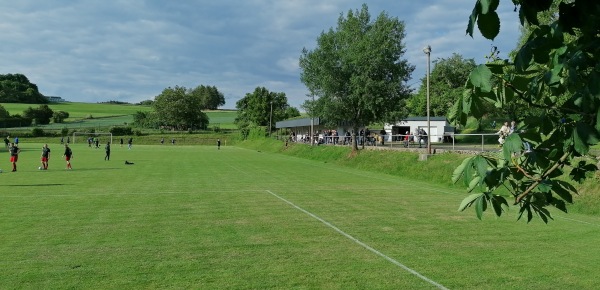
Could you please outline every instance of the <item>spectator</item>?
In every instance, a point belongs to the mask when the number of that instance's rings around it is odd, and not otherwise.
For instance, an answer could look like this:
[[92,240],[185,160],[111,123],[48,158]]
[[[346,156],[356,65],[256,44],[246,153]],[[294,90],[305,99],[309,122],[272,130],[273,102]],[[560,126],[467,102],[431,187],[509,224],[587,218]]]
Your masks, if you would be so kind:
[[509,135],[510,131],[510,128],[508,122],[504,122],[503,126],[502,126],[498,132],[495,133],[499,135],[498,141],[501,148],[505,141],[505,138]]

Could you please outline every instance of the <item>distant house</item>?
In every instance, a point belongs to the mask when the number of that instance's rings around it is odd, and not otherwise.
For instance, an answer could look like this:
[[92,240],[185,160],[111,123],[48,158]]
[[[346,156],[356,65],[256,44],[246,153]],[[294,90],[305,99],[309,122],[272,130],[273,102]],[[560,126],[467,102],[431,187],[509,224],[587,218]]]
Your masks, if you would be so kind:
[[430,117],[430,126],[431,132],[428,132],[427,123],[427,117],[408,117],[401,121],[394,124],[385,124],[384,127],[388,135],[388,139],[395,140],[400,140],[408,131],[411,135],[419,129],[424,129],[429,136],[432,143],[443,142],[445,136],[449,136],[454,132],[455,128],[450,125],[446,117],[442,116],[440,117]]
[[47,98],[49,102],[54,103],[58,103],[65,102],[67,101],[61,98],[63,97],[53,96],[46,96],[46,98]]

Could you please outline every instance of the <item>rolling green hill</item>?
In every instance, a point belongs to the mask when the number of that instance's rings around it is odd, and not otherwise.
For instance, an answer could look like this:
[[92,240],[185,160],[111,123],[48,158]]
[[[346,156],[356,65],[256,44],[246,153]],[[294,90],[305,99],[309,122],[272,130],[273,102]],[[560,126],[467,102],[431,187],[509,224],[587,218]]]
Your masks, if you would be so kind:
[[[132,123],[134,114],[139,111],[147,112],[152,110],[151,106],[147,106],[124,104],[114,104],[82,103],[71,102],[67,103],[53,103],[48,106],[54,111],[64,111],[69,113],[69,118],[66,119],[65,123],[54,124],[54,123],[39,127],[50,130],[59,129],[66,127],[70,129],[79,128],[101,128],[115,126],[120,126]],[[211,128],[217,126],[222,129],[235,129],[234,121],[237,115],[237,111],[225,110],[217,110],[215,111],[205,111],[209,118]],[[35,108],[40,105],[29,104],[1,103],[1,104],[11,115],[20,114],[29,107]],[[0,129],[5,128],[0,123]]]

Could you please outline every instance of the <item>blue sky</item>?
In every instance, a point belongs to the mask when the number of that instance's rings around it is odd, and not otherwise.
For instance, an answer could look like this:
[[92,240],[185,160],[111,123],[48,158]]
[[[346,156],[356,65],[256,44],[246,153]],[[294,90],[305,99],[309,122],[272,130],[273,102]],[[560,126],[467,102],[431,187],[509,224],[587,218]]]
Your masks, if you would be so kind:
[[502,25],[499,37],[493,43],[477,34],[473,39],[465,34],[466,24],[476,0],[425,0],[417,1],[291,0],[287,1],[249,0],[240,1],[160,0],[21,0],[0,2],[0,74],[22,73],[38,86],[42,94],[61,97],[74,102],[98,102],[112,100],[135,102],[152,99],[167,87],[178,85],[192,88],[199,85],[215,85],[226,97],[226,108],[235,108],[235,102],[261,85],[272,91],[285,93],[291,105],[299,108],[306,98],[307,90],[300,80],[299,57],[303,48],[313,49],[321,32],[335,26],[340,13],[358,9],[366,2],[373,19],[382,11],[405,22],[406,32],[404,58],[417,67],[409,84],[417,89],[426,71],[427,59],[422,50],[427,44],[432,46],[432,60],[458,53],[481,64],[493,45],[498,46],[503,58],[514,48],[519,34],[518,16],[511,1],[502,0],[499,8]]

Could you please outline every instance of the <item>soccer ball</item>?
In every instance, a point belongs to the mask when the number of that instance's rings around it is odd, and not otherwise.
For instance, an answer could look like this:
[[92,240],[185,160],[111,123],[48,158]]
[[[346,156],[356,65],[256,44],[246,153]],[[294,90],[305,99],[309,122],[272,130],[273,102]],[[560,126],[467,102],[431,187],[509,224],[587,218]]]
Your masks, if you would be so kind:
[[42,167],[38,167],[39,170],[42,170]]

